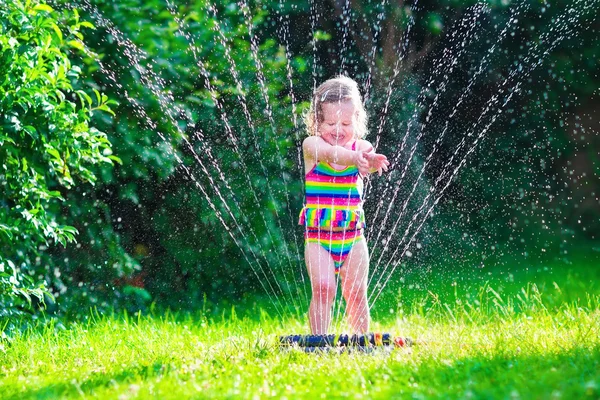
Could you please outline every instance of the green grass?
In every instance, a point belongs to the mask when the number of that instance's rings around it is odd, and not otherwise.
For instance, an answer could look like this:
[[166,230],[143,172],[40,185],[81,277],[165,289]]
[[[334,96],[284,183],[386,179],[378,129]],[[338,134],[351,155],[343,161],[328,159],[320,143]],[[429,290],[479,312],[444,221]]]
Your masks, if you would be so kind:
[[373,329],[416,338],[421,342],[413,347],[372,354],[305,354],[297,350],[280,351],[275,341],[279,334],[302,333],[307,331],[305,319],[295,317],[284,320],[256,311],[242,318],[229,311],[226,317],[169,313],[151,316],[94,316],[88,323],[63,326],[59,323],[42,324],[12,339],[0,341],[0,399],[47,398],[227,398],[321,398],[325,397],[380,398],[533,398],[600,399],[600,295],[597,264],[584,263],[520,274],[515,272],[512,278],[492,276],[488,282],[475,279],[461,283],[439,280],[424,288],[413,289],[407,284],[391,313],[382,312]]

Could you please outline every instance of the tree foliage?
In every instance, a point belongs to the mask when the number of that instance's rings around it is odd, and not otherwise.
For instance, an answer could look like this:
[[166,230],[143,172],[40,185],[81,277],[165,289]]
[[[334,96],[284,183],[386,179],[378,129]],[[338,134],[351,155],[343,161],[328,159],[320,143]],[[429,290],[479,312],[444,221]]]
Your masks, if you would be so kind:
[[78,183],[94,184],[97,180],[95,169],[98,164],[111,165],[119,159],[112,155],[111,146],[106,134],[90,124],[93,113],[110,112],[110,100],[97,90],[76,89],[72,84],[80,78],[81,67],[72,62],[73,53],[79,51],[83,37],[81,29],[93,27],[89,22],[80,20],[77,12],[57,13],[48,5],[33,1],[22,3],[16,0],[7,2],[0,10],[0,158],[1,162],[0,185],[2,191],[0,207],[0,316],[10,316],[29,309],[32,295],[43,301],[49,278],[54,272],[53,267],[41,254],[50,247],[75,242],[77,230],[59,217],[61,203],[69,200],[69,191]]

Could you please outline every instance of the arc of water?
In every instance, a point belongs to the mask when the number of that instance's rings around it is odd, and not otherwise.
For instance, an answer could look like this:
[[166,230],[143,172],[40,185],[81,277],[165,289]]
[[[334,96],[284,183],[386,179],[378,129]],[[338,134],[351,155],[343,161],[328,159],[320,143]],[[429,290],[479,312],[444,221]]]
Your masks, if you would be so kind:
[[[304,176],[302,157],[302,147],[297,145],[301,142],[299,135],[299,126],[298,124],[296,98],[294,93],[293,74],[291,64],[291,52],[290,52],[288,36],[290,28],[289,27],[290,21],[288,16],[283,20],[281,13],[278,9],[277,12],[282,28],[278,30],[278,34],[281,36],[284,43],[286,63],[287,76],[290,86],[290,96],[292,104],[292,111],[297,154],[297,163],[300,175]],[[306,289],[306,284],[302,268],[301,269],[302,288],[303,286],[306,302],[308,303],[309,301]],[[282,0],[279,3],[281,9],[283,6]],[[297,241],[296,246],[297,252],[299,247]],[[298,252],[297,259],[300,260],[300,256]]]
[[[448,69],[444,72],[443,79],[438,88],[432,105],[429,109],[424,124],[421,124],[421,128],[409,155],[408,161],[405,165],[400,178],[396,185],[392,198],[388,205],[386,213],[382,222],[373,246],[373,253],[384,230],[405,176],[412,161],[420,140],[425,132],[425,127],[430,121],[434,111],[437,107],[439,99],[444,92],[450,76],[458,62],[458,60],[466,50],[469,43],[470,35],[476,25],[465,19],[461,21],[462,27],[469,27],[464,37],[457,55],[452,61]],[[400,215],[396,220],[395,227],[400,222],[407,206],[418,185],[420,179],[444,137],[449,125],[449,118],[444,128],[433,145],[433,149],[428,156],[415,182],[409,195],[405,201]],[[462,94],[458,102],[455,106],[452,116],[458,111],[458,107],[461,105],[475,80],[476,79],[472,79],[467,89]],[[439,61],[439,66],[442,66],[443,60],[452,53],[451,49],[445,48],[444,55]],[[474,19],[478,18],[484,9],[480,7],[476,14]],[[455,39],[457,30],[454,30],[451,36],[450,43]],[[482,71],[482,66],[486,60],[485,57],[481,61],[478,73]],[[381,258],[385,252],[385,247],[377,262],[377,266],[379,265]],[[388,191],[384,191],[381,203]],[[429,91],[429,86],[423,91],[424,92]],[[407,131],[404,138],[408,137],[408,129]],[[400,152],[398,152],[396,159],[399,157]],[[385,241],[388,243],[391,236]],[[377,218],[377,211],[374,217]],[[476,73],[475,78],[479,75]],[[391,233],[393,234],[394,228]]]
[[[283,27],[280,33],[285,45],[285,52],[287,76],[290,86],[290,97],[292,105],[293,125],[294,123],[296,144],[300,143],[299,128],[297,113],[297,101],[294,93],[293,72],[291,65],[291,55],[288,37],[290,20],[288,15],[283,22]],[[300,172],[302,172],[302,155],[301,146],[296,145],[297,155],[297,164]],[[280,16],[280,22],[281,20],[281,14]]]
[[[342,17],[344,25],[341,71],[345,72],[343,67],[345,63],[345,55],[346,45],[345,43],[348,32],[348,28],[350,20],[349,11],[349,1],[347,1],[343,12],[342,13]],[[379,33],[380,29],[377,29],[377,24],[375,30],[376,32],[373,40],[373,44],[370,68],[367,83],[367,88],[365,92],[368,96],[372,70],[372,66],[374,65],[377,41],[377,37]],[[347,316],[347,308],[344,316],[341,316],[341,308],[342,302],[340,301],[337,308],[337,315],[341,317],[337,320],[341,326],[342,317]],[[354,288],[359,277],[355,277],[351,285],[350,292],[353,292]],[[378,24],[380,24],[385,14],[383,11],[378,14]],[[397,61],[395,71],[399,70],[399,65]],[[405,48],[408,44],[407,38],[404,42]],[[368,186],[368,182],[363,192],[366,193]],[[411,24],[407,32],[407,37],[410,32]],[[383,5],[385,8],[385,2],[388,0],[385,0]],[[348,257],[351,258],[352,254]],[[389,103],[389,97],[388,99],[388,105]],[[368,307],[367,303],[366,307]]]
[[[342,17],[344,20],[344,31],[343,40],[344,42],[342,54],[342,66],[341,70],[343,71],[343,67],[345,59],[345,42],[347,34],[347,27],[349,24],[350,19],[349,14],[345,19],[345,14],[349,13],[347,10],[342,12]],[[377,40],[376,40],[380,30],[376,28],[376,33],[373,40],[372,59],[371,63],[371,67],[373,66],[375,58]],[[353,292],[358,277],[354,277],[356,278],[352,282],[350,292]],[[338,302],[337,313],[338,317],[341,313],[341,309],[342,301]],[[378,23],[380,24],[384,15],[383,11],[378,14]],[[367,82],[368,86],[370,84],[371,74],[372,69],[370,68],[368,77]],[[338,321],[340,325],[343,317],[347,316],[347,308],[345,314],[345,315],[340,317]],[[367,193],[368,182],[367,180],[367,185],[363,191],[363,193]],[[407,46],[409,40],[405,40],[404,45]],[[368,97],[369,90],[367,87],[366,92]],[[346,5],[349,9],[349,3],[347,0]],[[384,0],[384,8],[385,6],[385,2],[388,0]],[[410,27],[407,31],[410,32]],[[400,68],[395,68],[396,71]],[[348,257],[351,258],[352,254]],[[368,304],[365,306],[368,308]],[[388,102],[389,104],[389,97]],[[390,92],[391,95],[391,89]],[[337,290],[336,293],[337,296]]]
[[[258,274],[252,262],[244,249],[234,234],[232,229],[226,222],[205,188],[196,178],[195,176],[175,151],[170,146],[169,151],[182,167],[188,176],[200,190],[207,202],[235,244],[241,251],[244,258],[251,267],[261,285],[267,294],[277,313],[283,318],[283,308],[274,288],[269,284],[271,292],[267,288]],[[101,72],[120,90],[133,107],[135,114],[143,120],[151,129],[155,130],[163,142],[169,143],[168,139],[158,128],[157,124],[148,116],[143,107],[139,106],[136,100],[130,95],[128,91],[119,81],[112,70],[106,67],[100,60],[97,54],[93,53],[82,41],[80,43],[86,55],[95,59],[99,66]],[[235,216],[221,197],[221,198],[235,226],[244,238],[243,233]],[[254,262],[261,268],[257,255],[250,248],[250,252],[254,258]],[[178,131],[180,135],[185,138],[181,131]],[[192,145],[187,142],[190,147]],[[219,195],[219,191],[215,192]]]
[[313,94],[316,90],[317,86],[317,77],[316,66],[318,62],[317,50],[316,41],[316,23],[317,15],[315,1],[317,0],[309,0],[310,4],[310,11],[311,33],[311,43],[313,54],[312,76],[313,80]]
[[[271,128],[278,157],[279,164],[282,171],[286,170],[284,164],[277,138],[275,127],[275,123],[270,103],[268,91],[265,82],[262,63],[258,56],[259,52],[259,47],[255,36],[253,30],[249,7],[246,0],[239,0],[238,4],[244,15],[244,21],[248,31],[250,39],[251,50],[251,54],[257,69],[257,77],[266,108],[266,112]],[[291,205],[289,195],[288,177],[284,173],[282,177],[284,185],[284,189],[287,206],[289,221],[293,227],[297,222],[292,215],[291,210]],[[300,248],[300,244],[297,236],[295,230],[291,230],[296,244],[296,249]],[[302,163],[298,164],[299,171],[301,171]],[[300,256],[298,252],[298,260]]]
[[[187,39],[191,46],[192,52],[203,77],[212,99],[220,112],[220,117],[224,125],[229,138],[230,138],[235,152],[238,156],[243,171],[246,176],[250,176],[248,169],[241,151],[240,151],[237,138],[232,129],[226,112],[216,95],[215,90],[210,80],[210,76],[203,61],[199,56],[196,42],[194,38],[183,30],[183,23],[177,15],[175,10],[169,4],[169,9],[178,25],[178,33]],[[248,183],[254,200],[256,204],[260,204],[255,188],[250,179]],[[268,235],[272,243],[275,244],[274,238],[273,238],[263,213],[259,213],[265,226]],[[259,240],[248,221],[249,232],[262,250],[262,246]],[[296,303],[294,296],[290,294],[291,301],[297,312],[300,308]],[[275,280],[276,284],[281,292],[285,293],[276,278]],[[266,256],[265,259],[268,267],[272,268]],[[276,249],[276,253],[279,257],[281,255]],[[289,252],[288,253],[288,261],[290,261]]]
[[[475,82],[475,78],[483,71],[484,67],[488,61],[489,56],[497,44],[492,45],[492,51],[487,53],[482,59],[478,69],[469,83],[467,88],[455,106],[450,118],[454,116],[458,110],[458,106],[463,102]],[[402,140],[400,148],[394,157],[391,162],[390,170],[398,163],[401,156],[409,134],[413,121],[417,119],[418,110],[415,109],[411,119],[407,125],[406,132]],[[387,182],[380,200],[376,209],[373,219],[375,221],[383,205],[388,192],[391,186],[391,181],[392,175],[388,174],[385,178]],[[420,138],[423,132],[424,126],[421,126],[420,132],[415,144],[412,149],[408,158],[409,162],[411,161]],[[388,204],[388,207],[385,219],[386,219],[391,209],[393,203],[400,188],[400,183],[397,183],[392,202]],[[424,100],[426,93],[428,90],[421,91],[417,99],[418,103]],[[424,87],[430,88],[437,77],[434,74]],[[500,40],[504,39],[510,25],[506,25],[500,36]],[[406,164],[401,177],[401,182],[407,170],[408,164]],[[458,58],[465,49],[466,44],[463,40],[462,49],[459,53]],[[521,12],[520,6],[511,14],[515,15]],[[369,233],[368,239],[371,239],[372,229]],[[437,104],[437,95],[433,104]],[[525,4],[525,9],[529,8],[528,4]],[[438,65],[441,66],[442,60],[440,60]],[[427,122],[431,118],[429,113]],[[378,235],[376,242],[380,239]],[[483,10],[479,9],[478,14]],[[447,124],[443,132],[447,129]],[[379,234],[382,232],[380,228]]]
[[[478,143],[482,140],[489,129],[509,102],[514,94],[520,91],[521,82],[517,82],[513,87],[509,88],[509,94],[499,109],[497,114],[492,115],[490,122],[480,131],[471,147],[454,170],[443,188],[431,207],[430,207],[421,223],[410,239],[409,243],[405,246],[400,258],[401,259],[416,236],[433,209],[462,166],[465,164],[468,157],[477,147]],[[507,78],[503,82],[502,86],[506,85],[519,75],[523,71],[523,75],[527,76],[541,64],[546,56],[561,42],[564,37],[559,32],[559,36],[553,40],[548,48],[540,55],[529,53],[523,61],[524,65],[528,63],[533,59],[537,57],[537,62],[532,63],[529,69],[524,69],[521,64],[512,69]],[[399,244],[375,286],[380,288],[375,297],[374,301],[376,301],[392,275],[399,262],[396,263],[382,285],[379,284],[388,267],[393,262],[394,258],[402,243],[403,239]],[[558,32],[562,28],[567,32],[572,31],[576,28],[581,28],[582,24],[577,22],[575,17],[571,20],[567,17],[568,24],[559,24],[563,21],[557,21]],[[484,116],[497,104],[500,96],[494,95],[484,111],[478,120],[476,127],[482,121]],[[413,217],[413,220],[407,229],[403,238],[406,237],[412,223],[417,218]],[[589,11],[591,4],[584,4],[584,10]],[[550,35],[546,33],[541,37],[540,42],[545,42],[545,36]],[[422,211],[430,194],[429,194],[420,208]],[[501,95],[507,89],[501,88]],[[555,29],[550,29],[551,33]],[[474,126],[471,132],[475,130]]]
[[[219,35],[218,40],[224,49],[226,57],[230,65],[230,70],[238,91],[236,95],[241,104],[244,115],[253,135],[256,137],[256,130],[254,122],[248,108],[246,99],[235,61],[231,55],[230,46],[227,39],[221,30],[214,25],[213,30]],[[273,192],[265,165],[264,165],[262,152],[257,141],[253,141],[254,147],[257,153],[260,166],[264,176],[267,189],[272,201],[275,203]],[[283,229],[279,212],[275,206],[274,210],[279,229],[283,234]],[[309,302],[303,273],[301,274],[302,288],[304,293],[305,301]],[[218,12],[215,6],[209,3],[208,8],[216,20],[218,20]],[[293,279],[293,269],[290,262],[288,262],[289,266],[292,271],[292,282],[294,282],[296,292],[298,292],[298,285],[295,279]],[[285,241],[284,242],[288,258],[290,260],[289,250]],[[288,70],[288,76],[291,83],[291,71]],[[297,259],[301,259],[299,253],[297,248]],[[292,101],[295,101],[292,88]],[[269,233],[272,243],[273,239]],[[295,124],[297,123],[295,119]]]
[[[313,96],[316,91],[317,87],[317,65],[318,61],[316,41],[316,23],[317,17],[316,4],[317,4],[315,0],[310,0],[310,9],[311,31],[311,41],[313,53],[312,78],[313,76],[313,94],[311,97],[311,101],[313,101]],[[308,229],[305,225],[305,236],[307,233]],[[317,111],[316,109],[312,111],[315,113],[315,121]],[[319,265],[319,275],[322,273]],[[328,303],[328,294],[325,302]],[[315,296],[313,294],[311,290],[311,296]],[[321,238],[319,233],[319,242]],[[318,300],[322,302],[322,298]],[[314,332],[314,327],[311,327],[313,330]],[[311,305],[312,303],[312,297],[311,298]],[[337,289],[337,283],[336,285],[336,291]]]
[[[278,142],[275,127],[275,123],[272,110],[270,104],[268,91],[265,84],[265,80],[263,72],[263,66],[258,56],[259,48],[256,38],[253,32],[251,19],[249,12],[249,7],[246,0],[240,0],[238,3],[244,15],[244,21],[249,33],[252,57],[257,68],[257,77],[266,107],[266,113],[270,124],[274,139],[274,142],[278,156],[278,160],[282,171],[284,171],[285,167]],[[291,214],[291,206],[289,196],[289,189],[286,174],[283,174],[282,179],[284,184],[289,220],[293,227],[297,222]],[[292,230],[295,242],[297,245],[299,242],[295,230]]]
[[[442,133],[442,136],[448,128],[449,120],[453,118],[457,112],[460,105],[464,100],[475,82],[476,78],[484,69],[487,65],[489,55],[493,53],[497,43],[499,43],[505,39],[509,28],[517,22],[516,18],[520,13],[529,9],[529,5],[526,3],[522,3],[513,11],[508,23],[501,32],[499,36],[499,42],[495,43],[481,61],[478,69],[469,83],[467,88],[460,97],[451,114]],[[395,231],[396,227],[401,220],[401,216],[397,221],[389,236],[386,241],[387,244]],[[433,154],[439,141],[439,139],[434,146],[434,150],[428,157],[428,161]],[[390,208],[394,201],[398,190],[397,188],[394,194],[394,198],[390,204]],[[413,187],[413,191],[404,204],[403,211],[414,190]],[[450,164],[457,153],[455,151],[450,160]],[[436,181],[436,185],[444,174],[443,172]],[[383,256],[383,252],[378,260],[378,264]],[[418,181],[425,167],[421,171],[421,173],[417,179]],[[386,245],[384,252],[389,248]],[[524,11],[520,9],[524,7]],[[379,237],[378,235],[377,242]]]
[[[421,229],[424,223],[435,207],[439,202],[445,191],[453,180],[459,170],[465,164],[468,157],[476,148],[478,143],[484,136],[495,121],[498,115],[496,114],[478,136],[472,146],[461,160],[458,166],[454,170],[446,183],[433,203],[429,208],[420,224],[414,232],[409,241],[405,246],[399,258],[402,259],[414,239]],[[381,275],[375,286],[380,288],[372,300],[374,302],[378,299],[391,277],[393,273],[399,264],[398,262],[394,265],[382,284],[379,282],[384,275],[389,265],[391,265],[393,258],[403,242],[401,241]],[[513,94],[518,91],[518,87],[520,84],[518,83],[514,91],[511,92],[504,103],[503,108],[510,100]],[[405,233],[405,238],[407,235],[409,230],[416,218],[417,214],[415,214]],[[427,203],[425,200],[419,210],[419,214]],[[374,295],[370,295],[370,299]]]
[[[214,186],[214,182],[209,172],[195,152],[194,153],[194,157],[201,167],[203,171],[213,185]],[[215,190],[223,205],[228,209],[228,213],[231,215],[233,214],[227,205],[227,201],[223,197],[221,193],[217,190]],[[262,267],[259,262],[260,269],[265,279],[268,283],[272,291],[276,293],[274,288],[272,287],[271,282],[269,278]],[[253,271],[263,287],[265,289],[262,279],[253,268]],[[204,137],[200,129],[195,132],[197,138]],[[241,230],[240,225],[236,222],[236,226],[240,232]],[[241,250],[241,246],[236,241],[236,244]],[[192,147],[191,143],[190,143],[185,139],[189,146]],[[257,258],[252,249],[250,250],[254,254],[255,258]],[[221,172],[220,177],[224,178]],[[202,193],[206,196],[205,191]],[[212,206],[211,209],[216,210]],[[279,290],[284,294],[281,290],[279,286]],[[214,160],[211,156],[211,161]],[[281,306],[284,310],[286,309],[282,306]],[[283,315],[279,312],[280,316]],[[279,301],[280,305],[282,303]],[[268,261],[267,264],[268,267]]]
[[[379,126],[378,127],[375,148],[376,150],[378,147],[380,138],[384,128],[388,111],[392,90],[395,80],[399,73],[399,64],[404,58],[408,44],[410,31],[415,22],[414,18],[411,13],[407,33],[402,44],[402,51],[399,58],[396,61],[393,71],[394,71],[393,76],[388,85],[385,105],[380,120]],[[418,110],[415,110],[406,133],[403,138],[400,151],[396,154],[400,155],[405,144],[409,130],[410,124],[417,118]],[[435,81],[436,75],[434,74],[425,86],[430,87],[433,83]],[[423,90],[418,97],[417,102],[423,101],[426,95],[426,94]],[[481,13],[484,6],[480,5],[474,7],[478,13]],[[455,38],[456,32],[452,30],[451,39]],[[443,66],[442,60],[439,60],[438,66]],[[434,67],[434,73],[438,70]]]
[[[290,97],[292,105],[292,112],[293,122],[295,129],[296,140],[299,141],[298,130],[297,105],[296,97],[294,92],[293,75],[291,64],[291,55],[288,37],[290,29],[290,19],[288,14],[284,19],[279,9],[275,12],[278,14],[278,18],[281,28],[277,27],[278,34],[282,39],[284,43],[284,50],[286,61],[286,66],[287,76],[290,86]],[[302,164],[300,149],[298,149],[298,165]],[[279,1],[280,8],[284,7],[282,0]]]
[[[392,229],[390,235],[385,242],[384,248],[371,272],[367,287],[370,286],[372,280],[384,254],[388,247],[389,241],[398,224],[401,220],[410,199],[414,193],[418,185],[420,179],[436,151],[444,136],[447,130],[444,130],[435,141],[433,149],[427,158],[416,180],[408,197],[405,202],[393,228]],[[439,86],[435,98],[426,118],[426,123],[421,125],[421,129],[411,150],[409,160],[412,160],[414,154],[420,139],[424,133],[424,127],[431,118],[433,111],[437,106],[439,97],[445,90],[450,75],[458,63],[458,59],[465,50],[461,50],[456,58],[454,58],[448,69],[444,74],[442,83]],[[400,184],[407,172],[410,162],[405,165],[399,182],[396,187],[392,200],[388,205],[388,209],[383,221],[380,225],[380,229],[373,245],[372,252],[374,253],[382,233],[387,223],[388,218],[400,188]],[[462,43],[461,49],[465,49],[469,35],[466,35]],[[402,149],[410,130],[410,125],[403,139],[401,149]],[[462,20],[463,27],[470,26],[473,30],[474,25],[467,25],[465,20]],[[455,38],[456,31],[452,31],[451,41]],[[444,53],[449,56],[450,51],[445,48]],[[480,7],[476,16],[485,9]],[[433,83],[433,79],[431,79],[428,86]],[[374,220],[377,216],[376,212]],[[384,198],[382,195],[382,202]],[[440,60],[440,66],[442,65]]]
[[[176,128],[181,136],[186,142],[197,160],[203,165],[200,159],[194,149],[180,129],[175,121],[173,114],[172,109],[181,112],[174,104],[174,99],[170,92],[163,94],[156,83],[164,82],[150,69],[144,69],[140,64],[140,60],[145,57],[145,53],[139,49],[118,30],[110,21],[106,20],[94,6],[88,4],[87,8],[92,14],[96,20],[100,21],[117,40],[117,44],[125,48],[124,54],[128,57],[131,65],[139,72],[142,79],[142,83],[148,87],[159,100],[161,107],[171,122]],[[176,159],[183,167],[188,175],[201,189],[209,204],[236,244],[242,251],[245,258],[249,260],[238,240],[232,235],[231,228],[227,225],[206,191],[176,153],[173,153]],[[227,203],[218,190],[216,185],[214,185],[215,191],[220,198],[242,237],[247,241],[247,238],[243,232],[239,223]],[[250,251],[254,257],[256,263],[269,283],[274,295],[276,296],[275,292],[254,251],[250,247]],[[157,128],[156,126],[141,107],[134,107],[146,120],[153,129]],[[252,264],[249,262],[254,272],[272,301],[269,291],[267,290]],[[106,74],[114,81],[117,86],[122,88],[114,76],[114,74]],[[276,302],[272,302],[276,307],[278,313],[282,315],[279,309],[282,308],[280,299],[278,308]],[[107,70],[96,56],[96,59],[105,73]],[[161,140],[166,141],[166,137],[158,130]],[[214,183],[208,171],[204,169],[210,181]],[[134,102],[125,89],[126,95],[129,101]],[[238,208],[243,215],[243,211],[238,203]],[[154,81],[151,77],[157,77]]]
[[[398,47],[401,49],[400,54],[394,65],[392,78],[389,80],[387,89],[386,100],[382,111],[376,136],[376,140],[374,146],[374,151],[377,151],[379,144],[380,138],[384,128],[389,106],[391,100],[392,90],[396,80],[400,72],[400,64],[404,59],[406,55],[411,31],[415,23],[415,21],[412,12],[409,19],[409,24],[406,30],[403,38],[401,38]],[[365,195],[365,199],[368,195],[370,186],[370,179],[368,179],[366,183],[364,191]],[[416,0],[413,8],[415,12],[418,11],[418,0]],[[402,142],[404,144],[409,131],[408,127]],[[377,212],[374,217],[377,218]],[[370,239],[370,235],[368,235],[368,240]]]
[[[413,14],[411,13],[408,26],[403,37],[400,38],[401,43],[399,43],[397,48],[401,48],[400,55],[396,60],[393,70],[393,75],[388,84],[388,88],[387,92],[385,105],[381,115],[380,121],[376,136],[376,140],[374,146],[374,150],[377,151],[379,144],[380,138],[384,128],[392,93],[392,89],[396,79],[400,71],[400,64],[404,59],[408,51],[407,50],[412,29],[414,27],[415,21]],[[418,0],[416,0],[412,8],[415,12],[419,10],[419,5]]]
[[[389,202],[386,213],[381,224],[378,224],[380,228],[378,232],[377,236],[373,245],[373,252],[375,251],[381,235],[387,223],[388,218],[395,202],[395,200],[401,186],[403,179],[407,172],[410,165],[410,162],[413,158],[420,140],[424,134],[424,129],[422,128],[418,135],[412,148],[409,160],[405,165],[393,195],[392,201]],[[419,182],[419,179],[430,160],[433,153],[431,153],[426,162],[413,186],[412,190],[402,209],[401,214],[402,215],[408,203],[408,201],[416,189]],[[431,107],[426,119],[428,121],[432,115],[433,107]],[[443,82],[439,88],[442,92],[444,90],[447,82]],[[434,149],[443,137],[443,133],[438,138],[438,139],[434,145]],[[434,101],[434,106],[437,102],[439,96],[439,92]],[[401,217],[399,217],[396,221],[400,221]],[[448,74],[444,76],[448,79]],[[375,221],[377,214],[373,220]]]
[[375,32],[373,36],[373,46],[371,52],[369,67],[367,78],[364,91],[365,94],[364,99],[366,105],[370,102],[371,94],[371,83],[373,70],[375,67],[376,59],[377,43],[381,29],[381,24],[385,16],[385,8],[387,4],[388,0],[383,0],[381,4],[382,9],[377,15],[377,22],[374,29]]
[[346,0],[343,8],[341,17],[342,21],[343,32],[342,37],[342,46],[341,55],[342,53],[341,59],[339,73],[345,75],[348,73],[345,69],[347,46],[346,42],[347,42],[349,31],[349,26],[351,18],[350,5],[350,1]]

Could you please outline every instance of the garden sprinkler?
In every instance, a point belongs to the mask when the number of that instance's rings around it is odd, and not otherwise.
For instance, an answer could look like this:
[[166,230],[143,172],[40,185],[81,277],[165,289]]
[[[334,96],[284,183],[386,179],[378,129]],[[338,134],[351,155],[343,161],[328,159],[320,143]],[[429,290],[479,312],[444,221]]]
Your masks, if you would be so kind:
[[296,347],[301,349],[308,353],[332,351],[351,351],[355,350],[359,351],[368,352],[378,349],[390,350],[396,348],[407,347],[411,347],[414,343],[412,339],[398,336],[394,338],[390,333],[386,333],[374,332],[376,333],[358,334],[349,335],[345,334],[337,335],[333,334],[325,335],[298,335],[280,336],[279,341],[280,348],[284,349]]

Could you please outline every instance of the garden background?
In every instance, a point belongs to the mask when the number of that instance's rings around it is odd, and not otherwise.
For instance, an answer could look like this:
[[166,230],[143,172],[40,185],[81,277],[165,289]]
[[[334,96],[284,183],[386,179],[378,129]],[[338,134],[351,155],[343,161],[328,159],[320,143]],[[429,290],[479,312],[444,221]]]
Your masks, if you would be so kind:
[[[360,82],[370,119],[370,141],[397,163],[387,178],[372,178],[366,204],[367,218],[383,211],[378,195],[383,193],[385,206],[398,196],[387,219],[372,225],[395,234],[382,243],[373,227],[372,260],[381,259],[391,267],[373,271],[381,295],[373,305],[373,316],[385,320],[403,307],[436,307],[435,292],[443,299],[474,295],[489,284],[500,298],[516,287],[551,289],[566,286],[554,306],[588,300],[588,318],[597,318],[598,268],[600,257],[600,140],[599,136],[600,78],[599,2],[489,1],[416,1],[230,2],[96,1],[78,3],[1,0],[0,15],[0,311],[4,350],[24,330],[75,326],[111,312],[159,316],[171,311],[199,313],[207,320],[240,314],[251,319],[304,314],[307,289],[302,256],[302,229],[293,222],[304,201],[299,147],[305,135],[301,119],[315,84],[343,72]],[[385,244],[400,246],[401,256],[384,251]],[[417,213],[422,204],[433,205],[431,214]],[[449,183],[440,193],[437,178]],[[448,179],[462,159],[461,169]],[[307,329],[300,321],[293,329]]]

